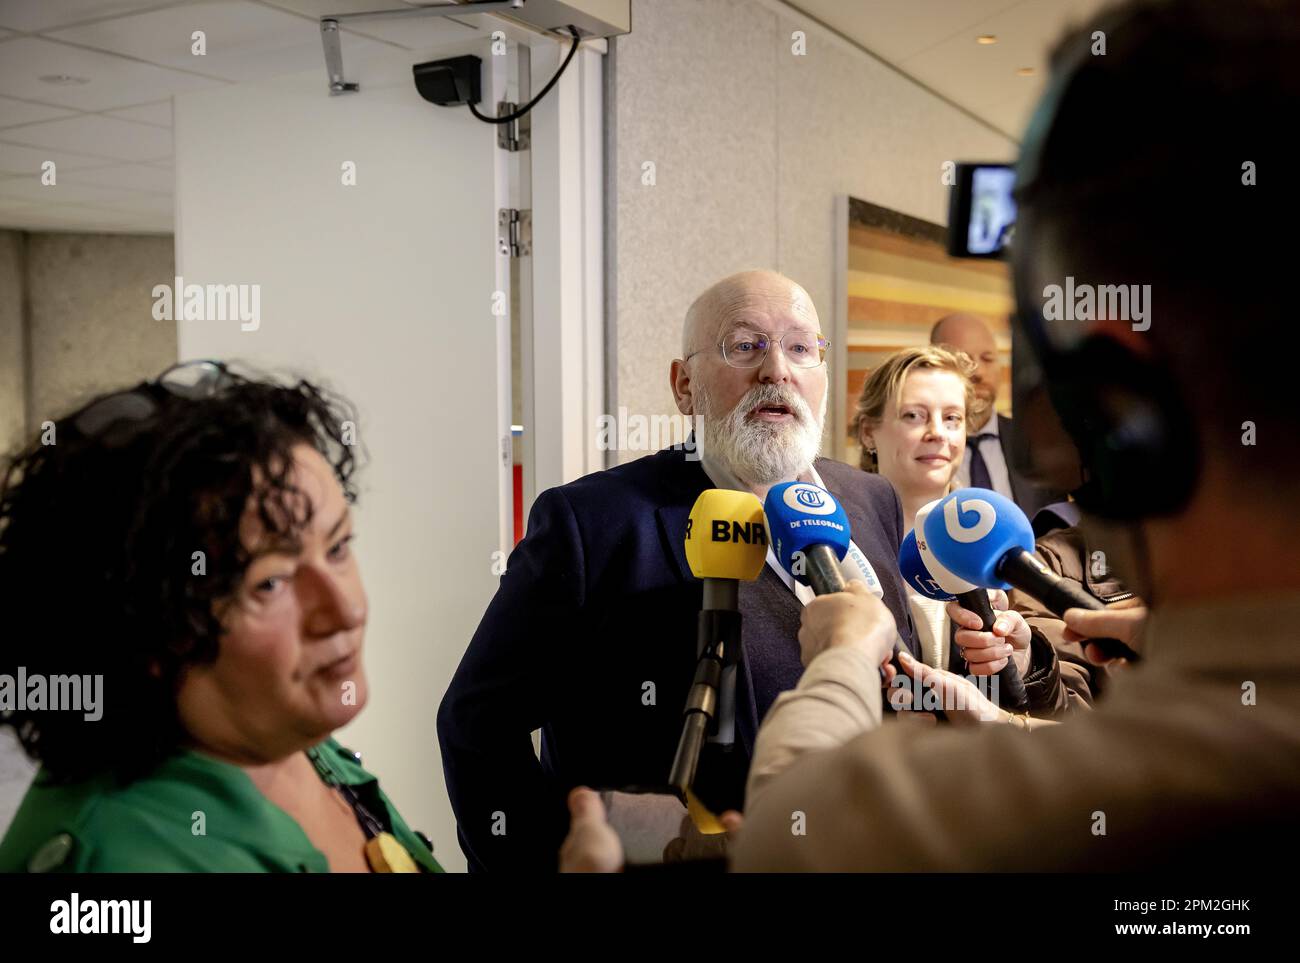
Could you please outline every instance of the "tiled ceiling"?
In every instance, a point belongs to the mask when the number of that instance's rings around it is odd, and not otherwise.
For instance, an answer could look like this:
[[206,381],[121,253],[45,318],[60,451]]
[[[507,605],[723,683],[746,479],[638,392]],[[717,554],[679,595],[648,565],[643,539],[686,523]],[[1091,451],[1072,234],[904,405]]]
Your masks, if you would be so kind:
[[[409,0],[0,0],[0,228],[172,232],[172,95],[316,68],[325,76],[317,19],[324,14],[381,10],[418,3]],[[1045,51],[1064,27],[1095,12],[1107,0],[790,0],[789,5],[810,15],[1008,136],[1018,138],[1043,81]],[[419,51],[470,37],[488,22],[479,18],[436,18],[365,21],[346,30],[345,63],[370,54]],[[191,53],[193,31],[206,33],[206,56]],[[41,184],[42,164],[56,163],[56,184]],[[976,44],[979,34],[997,35],[996,45]],[[1037,68],[1031,77],[1017,76],[1022,67]]]
[[[403,0],[0,0],[0,228],[152,233],[173,231],[172,98],[174,94],[316,69],[325,95],[325,70],[317,18],[321,15],[401,7]],[[373,55],[403,54],[472,36],[482,28],[468,17],[366,21],[344,32],[345,65]],[[198,57],[191,50],[193,31],[204,31],[207,53]],[[43,164],[54,162],[55,183],[42,184]]]
[[[1019,141],[1045,81],[1047,53],[1066,28],[1081,23],[1114,0],[789,0],[789,5],[809,15],[1014,140]],[[977,42],[979,35],[992,35],[997,41],[988,45]],[[1021,68],[1033,68],[1033,74],[1019,75]]]

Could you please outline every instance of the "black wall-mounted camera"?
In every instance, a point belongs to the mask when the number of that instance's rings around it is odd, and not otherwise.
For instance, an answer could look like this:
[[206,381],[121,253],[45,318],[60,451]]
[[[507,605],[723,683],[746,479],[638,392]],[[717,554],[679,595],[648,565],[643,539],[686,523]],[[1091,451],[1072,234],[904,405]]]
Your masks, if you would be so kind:
[[413,75],[417,90],[424,99],[440,106],[462,106],[479,103],[481,96],[481,59],[471,54],[413,65]]

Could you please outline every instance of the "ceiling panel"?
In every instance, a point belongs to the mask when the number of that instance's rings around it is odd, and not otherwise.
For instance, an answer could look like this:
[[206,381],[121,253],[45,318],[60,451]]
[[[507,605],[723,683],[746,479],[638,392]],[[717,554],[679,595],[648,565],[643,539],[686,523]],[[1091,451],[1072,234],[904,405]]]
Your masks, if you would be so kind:
[[[223,85],[224,81],[204,77],[34,37],[18,37],[0,43],[0,91],[9,96],[90,111],[132,106],[161,99],[173,94]],[[86,84],[64,86],[43,82],[38,78],[51,75],[67,75],[88,79]]]
[[3,219],[4,215],[17,212],[29,212],[38,209],[40,206],[25,200],[0,195],[0,219]]
[[174,217],[171,213],[166,215],[155,215],[147,216],[126,222],[125,230],[131,233],[173,234],[175,227]]
[[[461,17],[433,16],[349,21],[344,28],[346,33],[381,40],[412,51],[473,38],[478,32],[488,32],[498,26],[480,15],[466,15]],[[392,0],[260,0],[260,2],[307,16],[316,21],[323,15],[398,9],[404,4]],[[345,64],[350,41],[344,39]]]
[[106,210],[87,205],[64,204],[60,205],[44,205],[38,208],[18,209],[12,212],[0,214],[0,219],[6,228],[33,231],[55,230],[74,231],[103,231],[119,233],[133,233],[141,230],[141,217],[127,212]]
[[[314,19],[333,14],[391,10],[406,5],[405,0],[339,0],[257,0],[263,4],[289,10]],[[429,5],[435,5],[438,0],[428,0]]]
[[3,135],[7,142],[43,149],[75,150],[86,145],[93,145],[97,155],[121,160],[136,161],[153,160],[172,156],[172,130],[94,114],[83,114],[70,118],[38,123],[7,129]]
[[0,196],[37,203],[54,204],[92,204],[98,202],[130,201],[130,194],[121,190],[81,185],[68,184],[63,178],[59,178],[57,185],[44,185],[38,176],[0,178]]
[[173,209],[173,203],[171,195],[157,194],[143,194],[119,199],[115,201],[106,201],[98,202],[95,206],[108,210],[116,210],[130,213],[134,216],[150,217],[171,217]]
[[29,175],[39,174],[45,161],[54,161],[56,176],[64,171],[107,166],[115,162],[111,159],[57,150],[46,150],[13,144],[0,139],[0,173],[12,175],[22,174]]
[[0,4],[0,26],[24,32],[35,32],[47,30],[86,20],[115,16],[134,11],[186,2],[186,0],[139,0],[3,0]]
[[[904,61],[900,66],[908,73],[1019,140],[1033,106],[1044,89],[1047,72],[1047,55],[1050,48],[1069,25],[1081,21],[1106,4],[1108,0],[1026,0],[1015,7],[977,23],[964,35],[952,37]],[[982,32],[998,36],[998,44],[979,45],[973,39]],[[1036,73],[1025,78],[1016,74],[1021,67],[1033,67]]]
[[[323,50],[318,25],[312,20],[243,0],[201,2],[51,32],[52,38],[119,53],[169,67],[187,70],[232,81],[245,81],[319,68],[324,73]],[[370,39],[358,37],[349,40],[347,48],[362,57],[391,49]],[[202,30],[205,36],[205,55],[194,55],[192,33]]]
[[949,37],[967,31],[971,25],[1017,4],[1022,0],[885,0],[792,0],[792,6],[807,13],[891,63],[896,63]]
[[169,99],[126,108],[111,110],[105,112],[108,116],[170,128],[172,124],[172,101]]
[[[790,0],[793,6],[810,14],[913,78],[1015,140],[1020,137],[1029,111],[1043,89],[1047,49],[1070,23],[1110,4],[1108,0],[821,0]],[[986,46],[975,42],[979,34],[995,34],[997,42]],[[1022,67],[1036,67],[1034,76],[1022,77],[1015,72]]]
[[174,175],[171,170],[144,164],[123,164],[85,170],[71,171],[61,174],[60,179],[63,183],[78,185],[88,185],[170,195],[174,189]]
[[72,116],[75,112],[68,109],[22,101],[0,96],[0,128],[23,124]]

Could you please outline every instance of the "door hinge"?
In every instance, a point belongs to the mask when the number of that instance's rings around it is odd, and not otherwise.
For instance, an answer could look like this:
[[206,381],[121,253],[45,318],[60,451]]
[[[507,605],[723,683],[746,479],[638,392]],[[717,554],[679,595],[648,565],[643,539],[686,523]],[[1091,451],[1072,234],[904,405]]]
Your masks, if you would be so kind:
[[531,255],[531,210],[500,209],[498,220],[498,254],[516,257]]
[[[526,150],[530,149],[531,137],[531,114],[527,113],[523,117],[504,123],[498,124],[498,146],[502,149],[513,152]],[[510,102],[498,102],[497,118],[509,115],[518,109],[518,105]]]

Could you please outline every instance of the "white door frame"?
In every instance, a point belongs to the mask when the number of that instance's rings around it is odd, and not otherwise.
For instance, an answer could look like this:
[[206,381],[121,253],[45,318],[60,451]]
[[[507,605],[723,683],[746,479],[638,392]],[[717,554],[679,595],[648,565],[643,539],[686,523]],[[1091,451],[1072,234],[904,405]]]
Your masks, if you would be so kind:
[[[521,285],[524,435],[523,462],[525,516],[538,493],[605,467],[595,428],[600,413],[606,409],[603,247],[604,106],[603,102],[604,40],[584,42],[563,77],[531,112],[531,163],[519,166],[531,174],[532,256],[522,264]],[[539,35],[529,42],[531,91],[538,91],[550,80],[569,51],[568,43]]]

